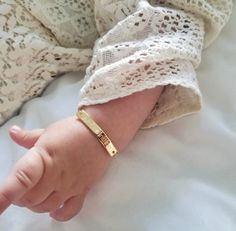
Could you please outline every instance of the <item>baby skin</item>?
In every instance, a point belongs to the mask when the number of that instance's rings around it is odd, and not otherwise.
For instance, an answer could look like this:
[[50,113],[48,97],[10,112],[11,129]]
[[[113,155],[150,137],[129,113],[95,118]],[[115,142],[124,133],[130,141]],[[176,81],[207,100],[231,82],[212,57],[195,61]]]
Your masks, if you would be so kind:
[[[17,162],[5,182],[0,188],[0,214],[6,210],[12,204],[27,208],[38,213],[49,213],[52,218],[59,221],[66,221],[78,214],[82,207],[86,195],[92,186],[97,183],[105,173],[112,160],[104,148],[93,134],[81,121],[77,120],[75,115],[49,125],[46,129],[24,130],[16,126],[11,127],[9,131],[11,138],[18,144],[28,149],[27,153]],[[137,132],[145,119],[151,111],[160,96],[162,90],[161,86],[132,94],[126,97],[113,100],[103,104],[91,105],[83,108],[100,126],[108,135],[117,149],[119,153],[126,148]]]

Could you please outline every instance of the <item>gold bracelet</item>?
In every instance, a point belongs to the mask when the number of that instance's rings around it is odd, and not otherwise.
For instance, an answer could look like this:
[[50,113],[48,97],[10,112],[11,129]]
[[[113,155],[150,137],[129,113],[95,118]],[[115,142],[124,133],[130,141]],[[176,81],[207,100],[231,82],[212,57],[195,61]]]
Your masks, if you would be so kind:
[[106,134],[92,118],[83,110],[79,110],[76,115],[77,115],[77,118],[83,122],[96,136],[100,142],[105,148],[109,154],[110,156],[114,156],[118,152],[117,150],[111,141]]

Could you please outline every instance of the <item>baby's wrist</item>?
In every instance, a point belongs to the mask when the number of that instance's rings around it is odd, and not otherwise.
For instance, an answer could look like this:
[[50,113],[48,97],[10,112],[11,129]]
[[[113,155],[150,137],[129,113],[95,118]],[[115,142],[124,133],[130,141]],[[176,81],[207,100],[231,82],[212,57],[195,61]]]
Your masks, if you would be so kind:
[[123,131],[123,127],[126,123],[125,120],[121,121],[121,119],[108,113],[106,106],[105,107],[101,107],[101,105],[92,105],[84,107],[83,108],[89,115],[101,128],[107,135],[111,140],[113,144],[119,152],[123,150],[127,144],[128,142],[129,137],[132,136],[132,131],[131,127],[126,133],[125,131],[125,136],[121,137],[122,131]]
[[112,141],[115,146],[118,150],[118,152],[122,151],[130,142],[137,132],[144,121],[151,111],[155,104],[157,102],[162,90],[162,88],[157,87],[157,88],[145,90],[145,91],[135,93],[126,97],[115,99],[103,104],[100,104],[85,106],[83,108],[90,116],[106,133]]

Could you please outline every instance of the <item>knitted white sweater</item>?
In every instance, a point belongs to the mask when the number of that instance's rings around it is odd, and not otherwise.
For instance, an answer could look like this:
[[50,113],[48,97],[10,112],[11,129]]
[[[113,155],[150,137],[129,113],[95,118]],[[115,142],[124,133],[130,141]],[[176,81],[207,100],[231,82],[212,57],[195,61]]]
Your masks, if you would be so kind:
[[10,117],[23,103],[31,98],[39,95],[48,84],[60,74],[71,71],[86,70],[85,83],[80,92],[80,101],[77,107],[106,102],[119,97],[123,97],[138,91],[159,86],[165,86],[165,89],[149,116],[145,121],[142,128],[146,128],[165,123],[200,109],[201,103],[201,96],[194,69],[199,65],[203,48],[209,46],[219,33],[228,20],[232,9],[232,0],[226,0],[89,0],[0,0],[0,124]]

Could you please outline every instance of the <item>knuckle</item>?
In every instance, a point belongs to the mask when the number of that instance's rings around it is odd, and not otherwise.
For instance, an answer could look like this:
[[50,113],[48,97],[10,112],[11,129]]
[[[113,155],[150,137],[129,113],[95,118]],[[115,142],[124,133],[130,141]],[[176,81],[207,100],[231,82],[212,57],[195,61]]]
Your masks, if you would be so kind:
[[1,196],[0,194],[0,214],[6,210],[12,203],[12,202],[9,197],[9,196],[4,194],[3,192]]
[[0,196],[0,201],[3,202],[3,201],[8,204],[12,203],[11,199],[10,198],[6,193],[2,192]]
[[52,211],[58,208],[60,206],[56,206],[52,204],[40,204],[42,205],[38,205],[29,207],[30,210],[37,213],[44,213]]
[[27,207],[33,204],[34,203],[32,199],[27,198],[23,198],[18,202],[14,204],[21,207]]
[[31,206],[29,209],[35,212],[39,213],[43,213],[52,211],[58,209],[62,204],[63,203],[62,200],[58,200],[59,199],[55,200],[48,200],[44,202],[43,202],[40,204],[34,205],[36,206]]
[[25,169],[17,169],[15,172],[15,177],[18,182],[21,186],[27,190],[28,189],[32,187],[33,183],[33,181],[31,175],[27,169],[23,170]]
[[26,207],[26,204],[20,200],[21,201],[14,201],[12,204],[16,205],[14,206],[22,207]]
[[21,138],[23,142],[26,142],[29,138],[29,134],[25,131],[24,131]]
[[52,210],[50,209],[52,208],[46,207],[36,206],[35,207],[31,207],[27,208],[34,212],[37,213],[46,213]]

